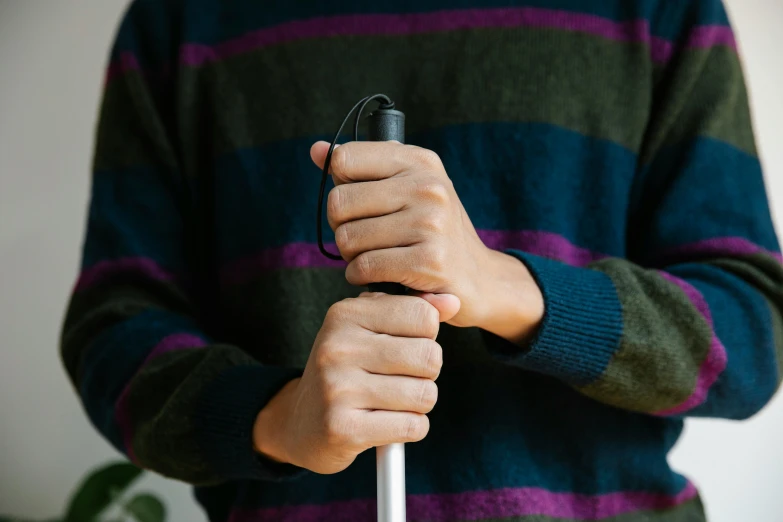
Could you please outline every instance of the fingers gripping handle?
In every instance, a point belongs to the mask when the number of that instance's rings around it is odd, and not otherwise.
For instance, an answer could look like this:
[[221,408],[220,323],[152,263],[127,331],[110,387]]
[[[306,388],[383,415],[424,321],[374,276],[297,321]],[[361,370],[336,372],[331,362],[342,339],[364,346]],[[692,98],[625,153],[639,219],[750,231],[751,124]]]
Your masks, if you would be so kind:
[[[368,118],[369,123],[368,130],[369,141],[386,141],[395,140],[404,144],[405,136],[405,115],[400,111],[393,109],[380,108],[371,113]],[[386,282],[372,283],[367,286],[371,292],[381,292],[392,295],[405,295],[407,290],[406,287],[398,283]]]

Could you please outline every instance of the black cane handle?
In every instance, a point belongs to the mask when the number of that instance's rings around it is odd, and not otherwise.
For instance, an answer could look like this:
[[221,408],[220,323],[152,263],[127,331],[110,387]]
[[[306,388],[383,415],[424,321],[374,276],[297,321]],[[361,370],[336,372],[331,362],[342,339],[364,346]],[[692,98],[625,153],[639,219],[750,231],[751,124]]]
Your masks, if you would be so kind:
[[[369,141],[386,141],[395,140],[404,144],[405,136],[405,115],[400,111],[393,109],[380,108],[368,115],[368,135]],[[379,283],[372,283],[367,286],[371,292],[381,292],[392,295],[403,295],[407,293],[407,288],[403,285],[399,283],[389,282],[383,282]]]

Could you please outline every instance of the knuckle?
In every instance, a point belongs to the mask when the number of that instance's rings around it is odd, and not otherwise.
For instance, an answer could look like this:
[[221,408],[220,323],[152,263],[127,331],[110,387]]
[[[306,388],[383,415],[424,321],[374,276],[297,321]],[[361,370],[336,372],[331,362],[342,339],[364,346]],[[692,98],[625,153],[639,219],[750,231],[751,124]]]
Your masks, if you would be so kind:
[[323,370],[334,366],[340,363],[346,356],[346,351],[343,347],[342,343],[330,338],[321,342],[316,353],[315,360],[316,367]]
[[374,267],[370,256],[365,253],[358,256],[354,259],[355,268],[356,274],[361,281],[372,281]]
[[330,348],[329,342],[325,341],[319,345],[317,350],[314,355],[313,359],[316,369],[323,370],[332,366],[333,362],[332,355],[332,351]]
[[350,154],[348,144],[344,144],[334,149],[331,158],[330,167],[333,174],[340,175],[344,174],[348,170],[350,162]]
[[412,324],[416,325],[426,337],[434,338],[437,333],[439,326],[439,313],[435,307],[422,299],[415,303],[411,307]]
[[437,244],[427,246],[423,253],[423,265],[428,268],[433,272],[438,273],[445,271],[447,260],[446,249]]
[[442,368],[443,360],[443,350],[439,343],[430,339],[424,339],[423,360],[423,369],[425,370],[426,374],[432,376],[433,378],[439,375]]
[[340,323],[351,317],[351,310],[353,307],[353,302],[354,298],[347,298],[332,304],[329,308],[327,312],[325,321],[331,324],[336,323]]
[[408,442],[417,442],[423,439],[427,434],[429,430],[429,419],[424,415],[410,415],[403,424],[401,437]]
[[438,179],[427,178],[416,181],[416,193],[421,199],[440,205],[445,205],[449,200],[449,193],[447,187]]
[[327,444],[332,445],[344,445],[350,443],[352,439],[353,429],[353,422],[350,416],[343,412],[336,409],[333,409],[326,414],[324,430]]
[[327,213],[330,219],[334,221],[340,221],[343,219],[346,197],[346,192],[344,186],[340,185],[330,190],[327,197]]
[[335,404],[343,398],[349,393],[349,390],[344,379],[342,379],[326,374],[323,379],[323,396],[327,403],[328,404]]
[[335,240],[338,248],[341,254],[346,255],[351,251],[352,245],[352,241],[348,222],[337,227],[335,231]]
[[430,167],[442,167],[442,161],[437,153],[429,149],[421,147],[415,147],[417,158],[421,163]]
[[437,386],[433,381],[427,380],[423,380],[419,386],[417,405],[420,410],[425,413],[431,411],[434,407],[437,401],[438,395],[438,390]]
[[425,230],[434,233],[442,233],[446,230],[447,220],[443,212],[433,211],[428,213],[424,220],[422,220],[422,224]]

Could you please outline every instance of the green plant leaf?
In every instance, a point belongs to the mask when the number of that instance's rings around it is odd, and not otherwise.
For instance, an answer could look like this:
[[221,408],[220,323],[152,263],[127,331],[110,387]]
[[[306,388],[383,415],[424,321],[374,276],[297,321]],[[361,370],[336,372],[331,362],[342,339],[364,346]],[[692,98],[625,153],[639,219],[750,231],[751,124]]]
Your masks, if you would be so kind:
[[125,510],[129,513],[139,522],[163,522],[166,517],[166,512],[164,504],[156,497],[147,493],[142,493],[137,495],[124,505]]
[[117,462],[102,467],[88,475],[72,498],[68,507],[65,518],[65,522],[91,522],[131,485],[130,484],[142,473],[141,469],[128,462]]

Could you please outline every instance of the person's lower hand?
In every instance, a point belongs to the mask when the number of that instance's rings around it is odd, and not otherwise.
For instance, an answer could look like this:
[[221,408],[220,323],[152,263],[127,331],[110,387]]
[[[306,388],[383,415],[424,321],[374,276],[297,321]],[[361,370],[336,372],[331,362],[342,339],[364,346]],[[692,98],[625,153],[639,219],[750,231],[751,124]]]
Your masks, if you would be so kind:
[[[390,142],[349,142],[334,149],[330,168],[336,186],[328,195],[327,214],[340,254],[349,263],[345,274],[349,283],[362,286],[377,282],[398,282],[414,290],[426,300],[436,299],[435,294],[453,294],[461,300],[460,312],[448,322],[455,326],[478,326],[515,342],[529,336],[543,318],[544,304],[540,290],[525,266],[517,259],[486,247],[476,232],[437,154],[427,149]],[[321,168],[330,144],[318,141],[311,149],[311,158]]]
[[442,365],[442,351],[436,340],[440,321],[449,320],[459,309],[459,301],[453,296],[441,296],[435,306],[418,297],[365,292],[357,298],[342,300],[331,307],[318,334],[302,377],[288,383],[258,415],[253,432],[256,451],[275,460],[290,463],[318,473],[335,473],[344,469],[362,452],[372,447],[398,442],[420,441],[427,433],[430,426],[426,415],[437,402],[437,387],[435,382]]

